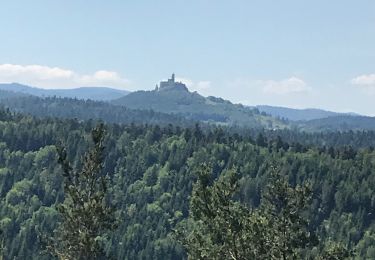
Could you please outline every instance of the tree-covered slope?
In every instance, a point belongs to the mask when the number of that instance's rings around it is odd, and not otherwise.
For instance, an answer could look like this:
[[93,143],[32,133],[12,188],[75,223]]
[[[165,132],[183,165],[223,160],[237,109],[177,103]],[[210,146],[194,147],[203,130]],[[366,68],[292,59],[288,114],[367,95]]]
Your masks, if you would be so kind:
[[0,99],[0,105],[10,109],[12,111],[33,115],[39,117],[76,118],[80,120],[102,120],[109,123],[128,124],[132,123],[145,124],[155,124],[166,125],[172,123],[182,126],[194,125],[194,123],[178,116],[162,113],[155,112],[150,110],[142,110],[130,109],[125,107],[115,106],[106,102],[87,100],[82,100],[67,98],[62,98],[52,97],[42,98],[34,96],[20,96],[11,94],[6,98]]
[[[312,183],[313,199],[305,214],[311,219],[312,227],[323,241],[333,240],[341,242],[357,252],[357,259],[373,259],[375,236],[375,203],[373,198],[375,183],[375,152],[371,149],[350,150],[332,153],[313,147],[309,148],[286,142],[277,138],[258,144],[249,137],[229,133],[218,128],[204,133],[197,127],[189,128],[129,125],[122,126],[106,124],[104,170],[110,177],[110,198],[116,206],[120,224],[105,247],[107,254],[111,252],[115,259],[185,259],[187,254],[175,239],[173,230],[186,219],[189,213],[189,199],[196,172],[203,162],[212,166],[214,178],[233,168],[239,173],[239,191],[234,198],[252,207],[257,207],[273,165],[287,179],[292,186],[308,180]],[[50,259],[42,254],[37,234],[51,232],[56,225],[57,215],[56,206],[63,201],[62,173],[57,164],[56,144],[62,142],[67,148],[69,158],[75,168],[80,168],[82,155],[86,151],[90,141],[90,131],[97,124],[93,121],[81,122],[76,120],[38,119],[28,116],[16,115],[0,110],[0,225],[6,259]],[[303,253],[314,257],[322,248],[318,248]]]
[[33,87],[16,83],[12,83],[10,84],[0,84],[0,90],[4,90],[13,92],[20,93],[42,97],[51,97],[55,96],[58,97],[62,97],[82,99],[88,99],[102,101],[106,101],[119,98],[128,94],[130,91],[121,90],[105,87],[82,87],[70,89],[45,89]]
[[[134,107],[121,106],[102,101],[82,100],[68,98],[50,97],[43,98],[24,94],[5,91],[0,90],[0,94],[4,93],[0,99],[0,105],[10,109],[16,112],[24,113],[40,117],[76,118],[81,120],[100,119],[106,122],[123,124],[124,123],[155,124],[165,125],[172,124],[183,126],[193,125],[197,122],[208,123],[212,125],[220,125],[234,127],[249,127],[260,130],[264,128],[275,130],[275,128],[285,128],[288,126],[281,121],[268,116],[259,114],[256,110],[251,110],[238,105],[234,105],[228,101],[222,99],[211,97],[206,99],[214,102],[228,105],[229,109],[221,107],[219,111],[230,111],[231,116],[236,115],[239,121],[227,122],[225,118],[218,114],[208,114],[204,112],[201,114],[196,114],[192,113],[188,114],[180,113],[159,112],[152,109],[153,107],[132,106]],[[199,110],[204,111],[207,105],[204,97],[197,94],[188,92],[184,94],[177,92],[177,95],[173,97],[172,103],[176,101],[176,96],[180,95],[181,102],[190,103],[185,106],[192,110],[198,103]],[[194,97],[185,101],[185,95]],[[158,98],[157,104],[163,104]],[[232,107],[237,107],[234,111]]]
[[375,117],[357,116],[350,116],[340,115],[342,116],[337,116],[326,118],[312,120],[304,122],[300,125],[303,130],[312,131],[338,131],[361,130],[375,130]]
[[223,99],[214,97],[203,97],[196,92],[192,92],[182,89],[169,89],[167,90],[141,91],[134,92],[122,98],[112,101],[113,104],[120,105],[135,109],[151,109],[155,111],[173,114],[178,114],[190,119],[202,121],[206,121],[228,125],[238,125],[273,129],[274,128],[286,128],[287,124],[270,116],[260,114],[258,110],[235,104]]
[[0,100],[2,99],[6,99],[18,97],[23,97],[27,96],[26,94],[13,92],[12,91],[0,90]]
[[[259,105],[255,107],[260,110],[258,111],[264,112],[275,117],[284,118],[293,121],[306,121],[325,118],[334,116],[345,115],[349,115],[349,114],[333,112],[320,109],[315,109],[311,108],[305,109],[296,109],[284,107],[271,106],[265,105]],[[354,114],[350,114],[353,115],[354,117]]]
[[356,131],[375,130],[375,118],[371,117],[347,115],[333,115],[327,118],[298,121],[290,121],[277,118],[255,109],[232,103],[224,99],[213,97],[204,97],[195,92],[191,92],[181,89],[170,89],[162,91],[138,91],[111,102],[71,99],[73,98],[45,97],[39,97],[17,92],[0,90],[0,103],[13,110],[39,116],[54,116],[66,118],[78,118],[83,120],[98,119],[113,123],[126,123],[131,122],[158,124],[174,123],[182,126],[192,122],[197,121],[232,127],[267,129],[274,131],[282,129],[290,129],[309,132]]
[[347,131],[358,131],[375,130],[375,117],[362,116],[352,113],[339,113],[317,109],[294,109],[281,107],[265,106],[256,106],[260,111],[278,118],[284,118],[291,121],[290,124],[301,131],[314,132],[324,132]]

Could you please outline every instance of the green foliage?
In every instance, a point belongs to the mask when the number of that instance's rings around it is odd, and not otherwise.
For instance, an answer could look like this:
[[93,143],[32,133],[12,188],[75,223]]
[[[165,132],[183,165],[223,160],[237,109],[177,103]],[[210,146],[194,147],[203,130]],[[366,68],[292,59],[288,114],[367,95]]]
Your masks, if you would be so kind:
[[271,230],[271,241],[274,239],[274,251],[271,255],[277,259],[291,259],[300,258],[300,250],[309,247],[316,246],[318,242],[316,235],[309,231],[309,223],[304,214],[312,200],[312,191],[311,186],[307,183],[293,187],[278,173],[276,169],[272,169],[270,182],[264,195],[260,208],[262,215],[266,217],[269,221]]
[[[163,113],[160,113],[149,110],[136,110],[125,108],[126,107],[112,105],[108,102],[88,100],[81,100],[69,98],[46,97],[42,98],[34,96],[16,95],[11,96],[7,95],[4,99],[0,98],[0,104],[14,111],[41,117],[77,118],[81,120],[102,120],[111,123],[124,123],[128,124],[132,123],[145,124],[155,124],[166,125],[173,122],[183,126],[188,126],[194,124],[180,116]],[[0,96],[2,94],[0,89]]]
[[190,203],[190,214],[189,225],[193,226],[191,231],[179,233],[181,240],[188,250],[189,258],[194,259],[301,259],[300,250],[317,245],[317,238],[308,231],[308,223],[302,215],[311,199],[309,186],[299,186],[292,188],[280,174],[274,173],[265,193],[261,205],[258,209],[252,209],[247,207],[235,200],[235,195],[238,190],[238,175],[233,169],[222,175],[212,185],[212,170],[205,165],[202,170],[198,172],[198,180],[194,186]]
[[354,255],[354,253],[353,252],[349,250],[341,244],[340,243],[336,243],[328,242],[323,251],[322,255],[317,258],[320,260],[339,260],[352,258]]
[[142,109],[147,110],[151,109],[158,112],[178,114],[188,119],[226,125],[238,125],[272,129],[277,128],[283,128],[288,127],[287,123],[267,115],[261,115],[258,110],[240,105],[231,103],[230,101],[219,98],[211,97],[204,97],[195,92],[190,92],[184,89],[180,89],[176,88],[162,91],[139,91],[135,92],[116,100],[111,101],[113,104],[122,105],[134,109]]
[[61,215],[62,220],[55,232],[55,237],[48,243],[47,248],[50,254],[56,256],[60,259],[75,259],[79,260],[92,259],[105,259],[105,254],[103,246],[108,231],[113,230],[115,226],[114,208],[107,204],[106,198],[108,197],[108,175],[102,173],[103,166],[104,134],[104,126],[101,124],[92,131],[92,137],[94,146],[90,151],[85,154],[82,169],[79,171],[73,169],[67,159],[67,153],[64,148],[60,148],[58,162],[62,166],[64,178],[64,182],[65,202],[59,205],[58,210]]
[[[273,131],[233,128],[207,128],[203,126],[186,128],[166,124],[154,125],[124,124],[106,124],[106,137],[102,143],[106,147],[102,162],[102,174],[108,173],[110,181],[105,205],[116,205],[114,215],[118,217],[117,228],[100,239],[103,250],[117,259],[186,259],[188,254],[172,235],[177,226],[186,225],[186,229],[194,227],[189,219],[189,203],[196,177],[194,173],[200,171],[202,162],[212,166],[212,180],[229,180],[233,169],[242,174],[234,174],[236,190],[229,205],[240,213],[250,211],[252,217],[248,221],[261,230],[269,224],[262,211],[266,202],[264,194],[270,182],[270,165],[278,165],[278,171],[292,188],[304,186],[305,181],[309,181],[313,197],[300,216],[309,221],[305,232],[315,233],[319,239],[319,245],[310,250],[310,245],[298,251],[308,259],[316,259],[323,251],[328,241],[335,241],[356,252],[355,259],[374,259],[375,207],[375,151],[370,147],[374,142],[375,132],[353,132],[310,134],[287,130]],[[67,148],[66,156],[75,172],[80,172],[84,164],[82,157],[93,145],[90,135],[97,122],[93,120],[83,121],[74,119],[38,118],[16,114],[0,109],[0,227],[2,234],[4,259],[51,259],[46,255],[42,255],[38,234],[52,234],[63,219],[56,209],[70,197],[64,193],[65,178],[58,162],[59,157],[55,145],[61,140]],[[73,112],[68,108],[64,112],[60,107],[69,107],[71,99],[55,105],[57,115]],[[89,101],[80,111],[87,116],[97,110],[91,110]],[[264,143],[261,147],[254,142],[259,132],[264,136]],[[38,107],[39,111],[52,109],[54,100],[50,98],[51,103],[45,107]],[[227,220],[235,231],[236,223],[228,215]],[[221,185],[229,185],[229,181]]]

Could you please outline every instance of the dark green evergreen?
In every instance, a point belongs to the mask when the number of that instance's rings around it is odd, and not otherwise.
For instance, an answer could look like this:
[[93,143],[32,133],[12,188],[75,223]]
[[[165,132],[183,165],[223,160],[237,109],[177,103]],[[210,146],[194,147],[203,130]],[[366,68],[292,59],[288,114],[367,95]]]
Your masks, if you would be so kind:
[[[266,186],[270,184],[271,165],[277,165],[279,174],[284,177],[292,188],[303,186],[307,180],[310,184],[312,199],[301,216],[308,221],[308,229],[302,229],[318,236],[319,244],[315,246],[309,244],[297,250],[308,258],[315,259],[325,254],[333,257],[339,256],[337,247],[355,251],[354,259],[375,259],[375,152],[371,145],[375,136],[374,131],[310,134],[287,131],[266,131],[250,129],[231,129],[219,127],[207,128],[203,125],[187,127],[166,124],[154,125],[144,125],[130,122],[124,125],[106,124],[105,152],[103,157],[102,172],[107,174],[112,183],[108,187],[108,201],[116,205],[115,214],[118,218],[118,227],[103,240],[105,253],[117,259],[185,259],[187,254],[183,247],[177,242],[173,231],[189,219],[189,199],[192,194],[193,186],[197,179],[195,173],[201,170],[202,162],[212,166],[212,180],[229,180],[230,172],[235,169],[236,191],[232,200],[238,207],[257,212],[263,211]],[[38,238],[38,234],[52,234],[57,227],[60,214],[57,208],[69,197],[64,192],[64,180],[62,168],[58,164],[59,155],[55,146],[61,141],[67,149],[66,156],[74,170],[83,168],[82,156],[92,147],[91,131],[97,124],[96,120],[41,118],[17,114],[0,109],[0,228],[2,232],[4,259],[51,259],[46,255],[41,254],[43,249]],[[260,132],[264,137],[262,146],[254,141]],[[235,222],[231,223],[235,231]]]
[[108,190],[108,173],[103,172],[103,158],[105,133],[103,124],[99,124],[92,132],[93,146],[84,156],[83,164],[81,170],[73,169],[67,158],[67,153],[65,148],[58,148],[59,157],[58,162],[61,166],[63,171],[65,200],[62,204],[58,205],[61,221],[54,233],[54,237],[47,242],[47,249],[50,254],[62,259],[75,259],[79,260],[100,259],[107,259],[104,246],[110,235],[107,231],[112,231],[116,225],[115,211],[108,201],[109,197]]
[[303,214],[311,201],[311,191],[308,185],[292,187],[278,172],[271,172],[271,179],[262,198],[261,206],[255,209],[247,207],[235,199],[239,186],[239,175],[233,169],[223,174],[212,185],[212,169],[205,167],[198,174],[198,180],[194,186],[190,203],[190,217],[187,221],[185,226],[181,225],[180,229],[191,227],[191,231],[183,231],[178,233],[187,249],[190,259],[235,259],[239,260],[254,259],[300,259],[304,257],[303,250],[318,245],[318,240],[314,233],[309,231],[309,223]]

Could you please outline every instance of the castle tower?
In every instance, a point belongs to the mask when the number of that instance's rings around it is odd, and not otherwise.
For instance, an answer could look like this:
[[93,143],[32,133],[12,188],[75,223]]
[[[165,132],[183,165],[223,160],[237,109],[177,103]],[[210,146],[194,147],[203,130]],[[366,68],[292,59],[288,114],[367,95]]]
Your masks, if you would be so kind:
[[175,82],[175,74],[173,72],[172,76],[171,80],[172,78],[172,82]]

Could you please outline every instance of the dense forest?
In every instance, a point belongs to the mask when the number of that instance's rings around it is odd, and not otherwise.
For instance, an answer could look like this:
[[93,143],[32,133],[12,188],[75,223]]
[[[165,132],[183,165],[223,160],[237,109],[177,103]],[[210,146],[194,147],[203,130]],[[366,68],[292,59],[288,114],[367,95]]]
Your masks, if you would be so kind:
[[[133,123],[138,124],[147,124],[165,126],[171,124],[182,127],[192,127],[196,122],[200,122],[202,129],[205,130],[215,128],[217,124],[210,124],[208,118],[201,114],[190,115],[190,120],[178,114],[170,114],[146,110],[132,109],[120,106],[115,106],[105,102],[89,100],[83,100],[68,98],[49,97],[43,98],[32,96],[28,96],[21,93],[9,92],[0,90],[0,104],[12,111],[35,116],[39,118],[54,117],[67,119],[90,120],[102,120],[108,123],[129,124]],[[271,119],[266,125],[256,124],[251,127],[252,128],[239,125],[226,125],[218,124],[228,131],[249,137],[256,140],[260,134],[264,137],[265,141],[260,143],[268,143],[267,139],[275,139],[279,136],[285,141],[290,144],[295,144],[299,143],[309,147],[312,146],[319,146],[323,149],[331,150],[334,148],[348,146],[355,148],[366,148],[375,147],[375,131],[362,130],[330,131],[302,131],[296,126],[290,125],[290,127],[281,129],[276,129],[265,127],[274,125]],[[285,124],[291,124],[291,122],[284,121]],[[208,116],[212,119],[215,115]],[[257,110],[252,110],[257,114]]]
[[[212,104],[206,104],[206,99],[196,93],[184,92],[182,96],[177,95],[180,91],[176,93],[167,93],[168,102],[157,96],[151,101],[147,99],[147,95],[133,101],[137,106],[123,105],[114,101],[112,102],[97,101],[86,99],[50,97],[40,97],[19,93],[0,90],[0,103],[4,106],[18,112],[27,113],[37,116],[51,116],[77,118],[84,120],[95,119],[101,119],[113,123],[133,123],[164,124],[167,122],[172,122],[179,125],[185,125],[189,122],[199,121],[206,123],[213,123],[223,125],[238,125],[256,128],[264,128],[285,127],[285,123],[277,119],[265,114],[261,115],[257,109],[252,109],[237,105],[218,99]],[[165,109],[156,109],[152,106],[146,106],[146,104],[152,104],[157,105],[156,102]]]
[[[108,200],[113,202],[118,225],[103,241],[106,254],[118,259],[185,259],[188,253],[176,237],[176,229],[189,224],[190,206],[189,199],[192,195],[193,187],[203,163],[211,166],[210,174],[213,180],[220,178],[233,168],[238,173],[238,188],[232,198],[249,208],[259,208],[274,168],[293,187],[310,182],[312,198],[303,214],[309,221],[309,229],[316,233],[321,243],[301,252],[305,257],[315,258],[322,252],[326,243],[336,242],[354,251],[357,259],[375,259],[375,152],[372,146],[374,132],[327,133],[319,135],[300,133],[294,141],[292,131],[272,131],[236,129],[200,126],[190,123],[185,125],[157,124],[146,125],[139,121],[129,119],[122,124],[106,123],[105,128],[103,172],[109,177]],[[18,114],[1,108],[0,113],[0,205],[1,248],[4,259],[51,259],[43,247],[39,234],[50,234],[56,229],[59,218],[58,207],[64,200],[64,175],[59,163],[58,147],[66,146],[67,158],[75,169],[82,169],[82,156],[92,144],[91,131],[97,125],[98,121],[69,118],[41,117]]]
[[[68,98],[49,97],[43,98],[32,96],[19,95],[12,92],[0,91],[0,96],[4,96],[2,100],[0,97],[0,104],[5,107],[13,111],[33,115],[39,117],[52,117],[67,118],[83,120],[96,120],[100,119],[109,123],[119,123],[128,124],[132,123],[145,124],[151,124],[166,125],[173,122],[181,126],[190,126],[194,124],[180,116],[163,113],[155,112],[152,110],[143,110],[129,109],[125,107],[117,106],[112,105],[106,102],[89,100],[84,100]],[[9,96],[2,94],[7,92]]]

